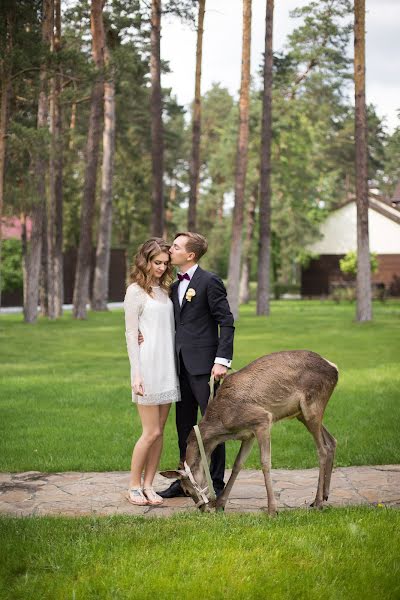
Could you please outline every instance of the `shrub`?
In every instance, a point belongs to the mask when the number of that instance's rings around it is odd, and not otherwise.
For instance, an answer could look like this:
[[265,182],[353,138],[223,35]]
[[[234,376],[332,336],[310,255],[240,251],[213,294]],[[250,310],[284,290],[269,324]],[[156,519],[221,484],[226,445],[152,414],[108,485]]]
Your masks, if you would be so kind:
[[[355,276],[357,273],[357,253],[354,251],[349,251],[339,262],[342,273],[351,275]],[[374,273],[378,270],[378,264],[377,257],[376,253],[370,253],[371,272]]]
[[23,284],[22,265],[22,250],[21,241],[17,239],[7,239],[2,242],[1,253],[0,275],[1,279],[1,292],[7,292],[16,290],[22,288]]

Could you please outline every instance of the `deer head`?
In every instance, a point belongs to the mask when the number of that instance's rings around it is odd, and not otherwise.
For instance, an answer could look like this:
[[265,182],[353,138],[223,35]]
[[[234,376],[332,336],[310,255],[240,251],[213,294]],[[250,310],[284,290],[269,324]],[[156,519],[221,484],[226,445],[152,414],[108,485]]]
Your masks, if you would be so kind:
[[199,509],[203,512],[210,512],[210,502],[207,496],[207,491],[208,489],[202,467],[197,468],[192,471],[186,461],[184,464],[185,469],[169,470],[160,472],[161,475],[167,478],[180,480],[182,488],[186,495],[191,497]]

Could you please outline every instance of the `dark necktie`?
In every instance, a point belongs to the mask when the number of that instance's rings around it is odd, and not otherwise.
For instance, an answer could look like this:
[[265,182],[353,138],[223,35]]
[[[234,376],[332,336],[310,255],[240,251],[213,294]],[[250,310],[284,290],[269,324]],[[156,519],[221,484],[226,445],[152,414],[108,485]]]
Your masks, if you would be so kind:
[[178,273],[177,277],[178,277],[179,282],[183,281],[185,279],[189,281],[190,281],[190,275],[189,277],[188,273],[183,273],[185,274]]

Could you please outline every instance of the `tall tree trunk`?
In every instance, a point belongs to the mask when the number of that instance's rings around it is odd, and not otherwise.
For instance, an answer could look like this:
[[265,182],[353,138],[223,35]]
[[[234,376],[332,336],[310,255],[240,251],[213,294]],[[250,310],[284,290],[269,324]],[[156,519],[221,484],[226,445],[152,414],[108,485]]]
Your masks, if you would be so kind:
[[73,317],[79,319],[85,319],[87,315],[86,306],[89,299],[89,285],[92,249],[92,235],[96,190],[97,171],[101,134],[101,122],[103,98],[104,37],[103,19],[102,15],[103,7],[103,0],[92,0],[91,9],[92,51],[95,65],[98,72],[91,94],[89,125],[86,153],[86,164],[83,196],[81,209],[80,230],[80,241],[78,251],[73,300]]
[[255,212],[258,195],[258,187],[256,184],[249,199],[247,215],[247,222],[246,233],[243,250],[243,257],[239,296],[240,303],[248,303],[250,299],[250,280],[252,256],[251,251],[251,247],[254,233],[255,217]]
[[[50,108],[50,123],[51,141],[49,171],[50,175],[49,196],[48,248],[48,287],[49,291],[48,316],[52,319],[61,316],[63,300],[63,257],[62,253],[63,239],[63,192],[62,187],[63,165],[62,124],[61,105],[61,93],[62,81],[61,66],[57,63],[57,70],[51,81]],[[51,45],[52,52],[57,56],[61,48],[61,13],[60,0],[54,0],[54,27]]]
[[[2,77],[1,96],[0,119],[0,264],[1,266],[2,234],[2,222],[3,216],[4,194],[5,163],[6,151],[6,142],[8,118],[8,106],[10,87],[8,77]],[[1,274],[0,272],[0,308],[1,306]]]
[[27,236],[26,217],[25,213],[21,211],[20,215],[21,231],[21,240],[22,262],[23,289],[23,305],[25,308],[26,304],[27,282],[27,265],[28,243]]
[[71,111],[70,124],[68,134],[68,148],[71,152],[74,148],[74,137],[76,126],[76,118],[77,106],[76,101],[72,103]]
[[170,230],[173,219],[173,210],[176,204],[177,186],[176,180],[174,174],[173,174],[171,178],[171,183],[170,187],[169,196],[165,212],[165,219],[163,239],[168,239],[169,235],[171,234]]
[[356,193],[357,215],[357,321],[367,321],[372,320],[371,283],[368,220],[368,184],[367,161],[367,125],[365,95],[365,0],[355,0],[354,49],[355,106]]
[[[26,272],[24,296],[24,320],[28,323],[34,323],[37,319],[39,292],[39,279],[41,263],[43,224],[46,207],[46,191],[45,184],[46,162],[41,156],[37,156],[35,163],[35,176],[37,184],[37,200],[31,212],[31,233],[30,240],[25,242],[26,246],[24,266]],[[47,127],[47,95],[46,90],[47,68],[46,64],[42,64],[40,70],[40,91],[39,95],[37,125],[38,129]],[[53,21],[53,5],[52,0],[43,0],[42,40],[45,46],[49,46]]]
[[203,29],[206,0],[199,0],[198,24],[197,33],[196,62],[195,89],[195,95],[193,108],[192,127],[192,152],[190,166],[190,189],[188,219],[188,231],[195,231],[196,227],[196,219],[200,161],[201,118],[201,79]]
[[48,234],[47,236],[48,228],[48,224],[47,211],[44,209],[43,214],[42,249],[41,250],[41,265],[39,279],[39,294],[40,312],[41,316],[47,317],[49,308],[48,279]]
[[241,83],[239,105],[239,130],[236,163],[235,184],[235,201],[233,213],[232,232],[228,277],[228,297],[231,309],[235,319],[238,317],[240,268],[241,256],[245,187],[248,152],[249,120],[249,103],[250,69],[251,27],[251,0],[243,0],[243,30]]
[[159,237],[163,236],[164,226],[163,172],[163,134],[162,111],[161,72],[160,47],[161,15],[161,0],[152,0],[151,25],[151,60],[150,64],[151,84],[151,131],[152,153],[152,208],[153,212],[152,223],[152,235]]
[[114,70],[110,62],[110,56],[106,44],[104,48],[105,67],[109,69],[104,85],[104,115],[103,148],[101,205],[100,218],[96,256],[96,263],[91,307],[94,310],[107,310],[109,279],[109,272],[112,226],[112,185],[114,161],[115,129],[115,91]]
[[271,156],[272,134],[272,87],[273,65],[273,22],[274,0],[267,0],[266,9],[265,47],[264,64],[264,79],[261,138],[260,177],[259,237],[257,303],[257,315],[270,315],[270,277],[271,233],[270,229],[271,215]]
[[[55,185],[56,213],[54,270],[55,274],[55,313],[57,317],[62,316],[62,308],[64,297],[63,272],[63,140],[61,103],[62,75],[61,64],[59,64],[56,75],[55,118],[56,147],[57,151],[55,170]],[[59,53],[61,49],[61,0],[55,0],[55,52]]]
[[[11,91],[11,83],[10,79],[11,73],[11,69],[9,62],[13,44],[13,34],[12,11],[8,10],[6,18],[6,33],[7,37],[5,47],[5,54],[0,63],[2,67],[0,72],[1,90],[0,121],[0,266],[2,258],[1,254],[2,248],[2,226],[4,199],[5,169],[6,152],[9,106],[9,98]],[[1,275],[0,273],[0,309],[1,307]]]

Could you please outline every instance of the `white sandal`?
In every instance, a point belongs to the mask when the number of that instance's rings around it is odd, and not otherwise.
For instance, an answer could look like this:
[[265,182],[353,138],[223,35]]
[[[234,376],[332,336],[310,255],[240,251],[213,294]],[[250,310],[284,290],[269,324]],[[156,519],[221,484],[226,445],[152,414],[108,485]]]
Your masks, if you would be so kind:
[[128,489],[128,494],[127,498],[130,503],[134,505],[140,506],[144,506],[149,504],[149,503],[141,488],[136,488],[132,487]]
[[143,488],[144,496],[146,497],[148,504],[153,505],[159,505],[163,504],[163,498],[157,494],[153,488],[151,487],[147,487],[149,488]]

